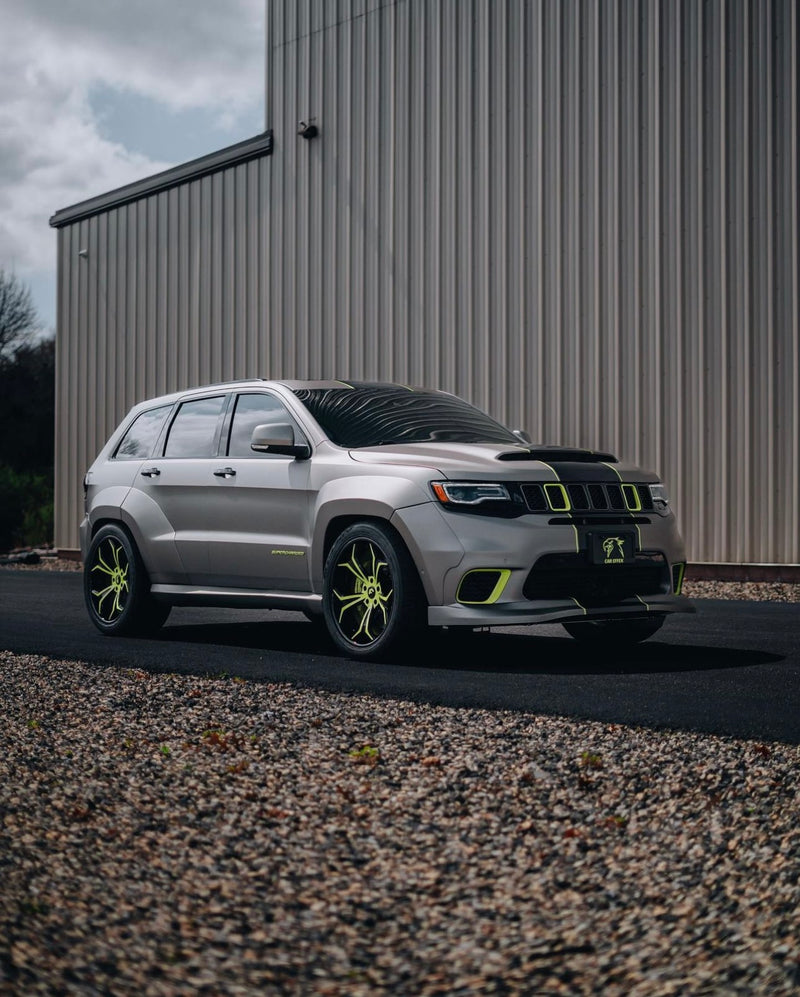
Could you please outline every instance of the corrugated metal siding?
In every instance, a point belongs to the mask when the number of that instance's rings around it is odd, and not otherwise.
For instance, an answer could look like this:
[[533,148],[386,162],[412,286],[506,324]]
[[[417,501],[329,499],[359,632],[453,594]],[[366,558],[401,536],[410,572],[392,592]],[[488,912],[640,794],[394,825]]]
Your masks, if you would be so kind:
[[[458,392],[540,439],[608,449],[661,471],[671,488],[693,561],[797,563],[800,459],[798,356],[798,14],[793,0],[752,3],[702,2],[415,0],[351,3],[275,0],[271,5],[268,118],[282,145],[272,164],[274,209],[281,212],[283,259],[295,261],[295,295],[272,312],[272,329],[296,328],[297,339],[325,345],[283,358],[282,373],[386,378],[433,384]],[[309,143],[293,136],[297,121],[315,117],[321,136]],[[314,303],[313,314],[299,308],[303,297]]]
[[255,375],[271,366],[266,299],[268,282],[262,278],[269,271],[269,157],[241,164],[61,227],[59,233],[56,465],[55,543],[59,548],[76,548],[82,511],[82,476],[113,428],[132,405],[148,397],[194,385]]
[[[763,0],[757,3],[524,0],[270,0],[267,21],[267,124],[275,131],[274,154],[68,226],[60,231],[58,545],[75,547],[82,471],[120,414],[135,400],[165,389],[243,375],[385,378],[452,389],[541,440],[609,449],[660,471],[671,488],[692,561],[800,563],[800,353],[798,327],[798,15],[795,0]],[[315,118],[320,137],[307,141],[297,135],[298,122]]]

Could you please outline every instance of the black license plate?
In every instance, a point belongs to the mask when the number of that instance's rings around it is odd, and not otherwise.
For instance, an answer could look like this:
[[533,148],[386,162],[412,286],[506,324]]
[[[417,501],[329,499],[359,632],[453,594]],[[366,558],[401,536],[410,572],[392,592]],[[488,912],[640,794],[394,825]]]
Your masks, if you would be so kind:
[[609,566],[632,563],[635,558],[635,533],[628,531],[616,531],[618,532],[591,533],[588,538],[590,559],[593,564],[605,565]]

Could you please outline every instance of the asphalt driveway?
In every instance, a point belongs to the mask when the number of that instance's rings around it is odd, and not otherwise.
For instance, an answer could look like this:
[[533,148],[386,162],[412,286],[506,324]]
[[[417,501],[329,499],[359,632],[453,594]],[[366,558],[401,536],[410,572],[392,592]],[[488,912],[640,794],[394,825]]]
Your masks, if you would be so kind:
[[616,653],[590,651],[568,638],[560,627],[511,628],[459,637],[433,633],[413,657],[396,663],[356,663],[335,654],[323,633],[297,613],[176,608],[156,639],[104,638],[91,627],[83,605],[79,572],[24,572],[0,568],[0,649],[183,674],[227,674],[246,678],[445,705],[533,711],[542,714],[800,744],[800,603],[697,600],[697,615],[671,617],[655,639]]

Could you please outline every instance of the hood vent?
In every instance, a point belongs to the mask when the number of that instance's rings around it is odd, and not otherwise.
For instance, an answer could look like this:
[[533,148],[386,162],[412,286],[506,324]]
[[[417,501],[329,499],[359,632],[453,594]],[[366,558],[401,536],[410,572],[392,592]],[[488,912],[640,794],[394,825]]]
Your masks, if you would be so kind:
[[526,450],[512,451],[500,453],[496,459],[503,461],[540,461],[549,462],[608,463],[617,463],[617,458],[613,454],[576,448],[547,445],[543,446],[534,446]]

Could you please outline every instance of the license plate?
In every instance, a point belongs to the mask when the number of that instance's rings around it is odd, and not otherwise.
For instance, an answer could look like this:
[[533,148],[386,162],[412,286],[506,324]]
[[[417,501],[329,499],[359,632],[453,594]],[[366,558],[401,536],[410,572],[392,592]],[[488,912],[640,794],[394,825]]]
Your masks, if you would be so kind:
[[589,534],[589,548],[591,563],[611,566],[631,563],[635,558],[635,534],[626,530],[610,533],[595,533]]

